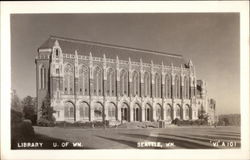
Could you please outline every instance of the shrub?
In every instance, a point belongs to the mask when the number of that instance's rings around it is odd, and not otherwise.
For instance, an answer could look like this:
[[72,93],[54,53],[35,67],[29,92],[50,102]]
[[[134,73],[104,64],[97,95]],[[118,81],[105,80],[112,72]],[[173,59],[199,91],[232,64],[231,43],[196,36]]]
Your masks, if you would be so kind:
[[50,127],[55,126],[55,123],[52,121],[50,121],[46,119],[41,117],[37,122],[37,123],[39,126]]
[[105,122],[101,121],[85,122],[78,121],[76,122],[71,123],[69,122],[64,121],[58,122],[55,123],[56,126],[61,127],[74,127],[89,128],[100,128],[109,126],[109,122],[107,119]]
[[20,112],[13,109],[11,109],[11,124],[15,125],[13,124],[22,122],[23,118],[23,114]]
[[34,128],[33,129],[31,120],[23,120],[23,122],[21,124],[20,130],[21,129],[20,131],[24,137],[29,138],[35,135]]

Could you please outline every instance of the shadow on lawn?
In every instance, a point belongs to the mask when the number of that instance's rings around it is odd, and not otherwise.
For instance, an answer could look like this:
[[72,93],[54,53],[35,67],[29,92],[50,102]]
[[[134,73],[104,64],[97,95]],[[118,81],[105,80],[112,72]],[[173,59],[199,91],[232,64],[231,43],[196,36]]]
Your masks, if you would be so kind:
[[[11,149],[33,150],[37,150],[42,149],[42,150],[47,149],[81,149],[91,149],[89,148],[83,147],[73,146],[73,143],[62,139],[54,138],[45,135],[39,134],[35,134],[35,136],[27,138],[12,139],[11,142]],[[42,147],[18,147],[18,142],[21,146],[23,142],[24,143],[29,143],[27,142],[32,143],[32,142],[34,143],[38,142],[39,143],[43,143]],[[67,142],[69,143],[68,146],[64,147],[62,147],[63,142],[64,143]],[[57,146],[55,147],[53,147],[53,143],[57,143]]]
[[127,145],[134,148],[137,148],[137,143],[133,141],[124,140],[111,138],[101,136],[97,136],[97,137],[102,138],[108,140],[114,141],[119,143]]
[[[158,137],[152,137],[144,135],[132,134],[123,134],[126,136],[135,138],[142,139],[155,142],[169,143],[173,142],[177,147],[179,147],[187,149],[217,149],[214,147],[208,145],[210,144],[206,145],[201,144],[193,142],[192,142],[185,140],[178,139],[177,137],[175,138]],[[189,139],[188,137],[187,139]]]

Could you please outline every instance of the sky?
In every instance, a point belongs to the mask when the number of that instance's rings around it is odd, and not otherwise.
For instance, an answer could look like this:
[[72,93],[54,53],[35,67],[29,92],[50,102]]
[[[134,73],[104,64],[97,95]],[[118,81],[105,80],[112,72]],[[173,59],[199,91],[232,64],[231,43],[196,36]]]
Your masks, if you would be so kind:
[[[16,90],[19,97],[22,98],[28,95],[32,96],[36,96],[36,85],[35,58],[37,54],[37,50],[51,35],[99,42],[124,46],[165,52],[183,55],[187,59],[191,59],[195,66],[197,79],[205,80],[207,83],[208,96],[216,100],[217,114],[223,114],[240,113],[240,64],[239,15],[236,13],[156,13],[120,14],[114,13],[112,14],[15,14],[11,15],[11,88]],[[148,56],[149,59],[153,57]]]

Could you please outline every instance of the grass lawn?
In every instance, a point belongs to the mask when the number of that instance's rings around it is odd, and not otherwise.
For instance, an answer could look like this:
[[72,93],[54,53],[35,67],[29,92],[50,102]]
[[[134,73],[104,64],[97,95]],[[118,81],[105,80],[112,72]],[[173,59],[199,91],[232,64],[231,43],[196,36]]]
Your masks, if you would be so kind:
[[[190,149],[212,149],[221,148],[225,149],[234,148],[240,148],[240,127],[219,127],[215,128],[209,127],[171,127],[163,129],[153,128],[138,129],[116,128],[111,128],[103,129],[105,128],[93,129],[70,128],[48,127],[39,127],[35,126],[34,129],[37,136],[32,140],[40,142],[44,142],[43,148],[38,149],[104,149],[129,149],[138,148],[138,142],[157,142],[161,143],[162,148],[148,143],[142,145],[144,145],[141,149],[153,149],[151,148],[160,149],[175,149],[179,148]],[[82,144],[81,146],[75,147],[72,144],[77,142]],[[58,147],[53,147],[52,142],[57,142]],[[61,146],[66,143],[64,142],[69,142],[69,145],[65,147]],[[175,144],[170,147],[166,144]]]

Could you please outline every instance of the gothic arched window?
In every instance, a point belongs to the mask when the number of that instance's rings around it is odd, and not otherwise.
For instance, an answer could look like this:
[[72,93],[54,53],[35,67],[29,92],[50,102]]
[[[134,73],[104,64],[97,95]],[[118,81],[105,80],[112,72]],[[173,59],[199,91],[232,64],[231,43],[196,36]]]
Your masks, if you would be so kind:
[[93,75],[94,81],[94,95],[98,96],[102,96],[103,94],[103,77],[102,70],[98,67],[96,67],[93,73],[94,73],[94,77]]
[[176,75],[175,78],[175,98],[180,98],[180,79],[178,75]]
[[70,64],[66,64],[66,66],[64,68],[64,88],[65,94],[73,94],[74,92],[74,73],[73,66]]
[[81,95],[89,95],[89,71],[88,67],[87,67],[83,65],[82,65],[79,70],[79,91]]
[[165,94],[166,98],[171,98],[171,77],[168,73],[165,77]]
[[121,96],[126,95],[128,95],[128,72],[124,70],[122,70],[120,76],[120,92]]
[[110,96],[114,96],[116,95],[115,86],[115,71],[111,68],[110,68],[107,73],[107,95]]
[[46,87],[46,81],[47,75],[46,77],[47,73],[45,72],[47,72],[45,67],[42,65],[39,70],[40,74],[39,75],[39,88],[41,89],[45,89]]
[[133,92],[133,96],[139,95],[139,81],[140,83],[139,79],[139,75],[135,70],[135,73],[134,71],[132,76],[133,78],[132,82]]
[[148,72],[145,72],[144,75],[144,95],[146,96],[150,96],[150,84],[151,84],[150,80],[150,76]]
[[112,119],[116,119],[116,107],[113,103],[109,103],[108,108],[108,116],[110,120]]
[[189,97],[189,81],[187,77],[185,75],[184,82],[184,96],[187,100]]
[[161,96],[161,81],[160,76],[157,72],[155,75],[155,97],[160,98]]
[[80,111],[80,118],[86,120],[90,119],[89,118],[89,116],[90,112],[89,114],[90,109],[89,111],[89,105],[85,102],[80,103],[80,107],[79,105]]
[[64,106],[64,117],[67,118],[71,119],[74,118],[74,105],[70,102],[66,102]]

